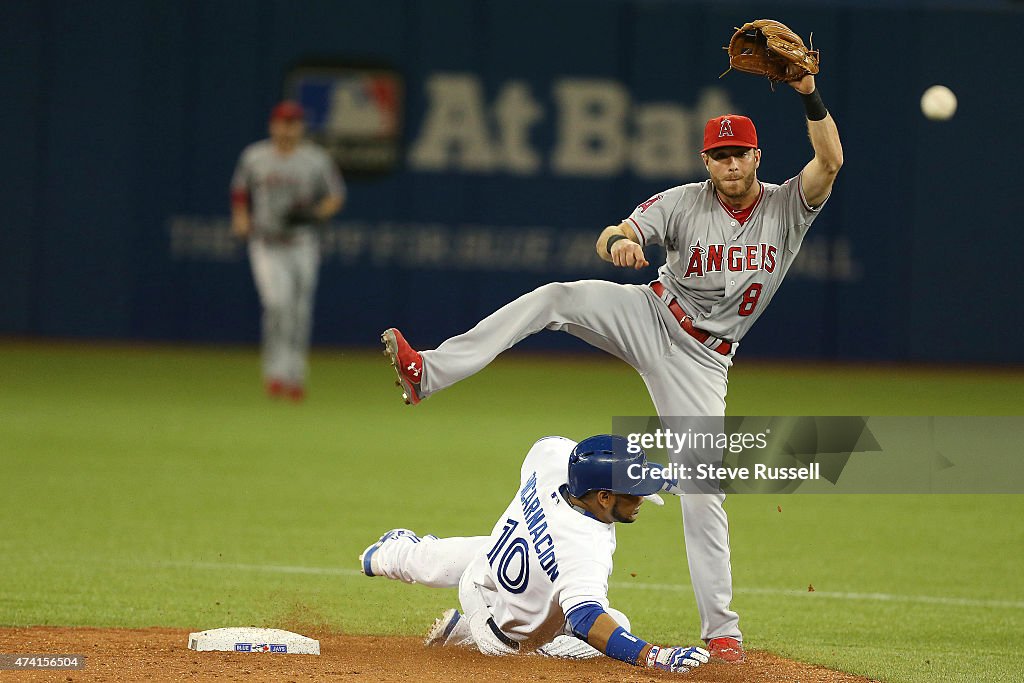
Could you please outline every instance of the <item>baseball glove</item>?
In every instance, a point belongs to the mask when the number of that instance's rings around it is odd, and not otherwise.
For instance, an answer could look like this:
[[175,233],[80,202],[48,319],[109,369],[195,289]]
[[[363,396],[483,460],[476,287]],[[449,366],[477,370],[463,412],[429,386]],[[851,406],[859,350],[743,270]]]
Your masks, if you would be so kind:
[[746,24],[736,30],[726,48],[729,54],[730,68],[768,77],[771,81],[796,81],[808,74],[817,74],[819,70],[819,54],[817,50],[808,49],[801,37],[785,25],[775,20],[760,19]]
[[304,204],[296,204],[285,214],[283,222],[286,229],[293,229],[300,226],[317,225],[322,222],[311,206]]

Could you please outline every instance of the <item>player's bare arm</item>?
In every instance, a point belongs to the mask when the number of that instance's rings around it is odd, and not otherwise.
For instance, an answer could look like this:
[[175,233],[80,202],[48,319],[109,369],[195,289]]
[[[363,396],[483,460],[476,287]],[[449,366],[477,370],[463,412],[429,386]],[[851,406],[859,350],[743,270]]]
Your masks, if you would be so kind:
[[[826,112],[824,118],[817,120],[808,119],[807,124],[811,142],[815,155],[802,171],[802,185],[804,197],[810,206],[815,207],[824,202],[828,197],[835,179],[843,163],[843,151],[837,127],[831,115]],[[811,96],[816,90],[814,75],[808,74],[799,80],[789,82],[790,86],[803,96]]]
[[610,262],[619,267],[632,267],[638,270],[649,265],[644,255],[638,236],[627,220],[618,225],[606,227],[600,235],[595,245],[598,256],[603,260]]
[[334,216],[339,213],[343,205],[344,201],[342,195],[333,194],[329,194],[320,201],[314,209],[316,216],[321,222],[325,222],[329,220]]
[[247,196],[244,198],[237,196],[232,198],[231,213],[231,224],[232,234],[240,238],[246,238],[250,235],[252,228],[251,217],[249,209]]

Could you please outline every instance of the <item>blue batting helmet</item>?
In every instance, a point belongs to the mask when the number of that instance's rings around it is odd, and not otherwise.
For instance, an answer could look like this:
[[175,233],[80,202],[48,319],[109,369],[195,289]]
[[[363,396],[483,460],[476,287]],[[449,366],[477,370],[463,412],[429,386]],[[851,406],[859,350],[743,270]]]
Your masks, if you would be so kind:
[[592,491],[605,490],[617,493],[644,496],[649,495],[675,484],[675,480],[663,477],[660,472],[665,469],[660,465],[648,462],[644,451],[639,445],[631,444],[622,436],[606,434],[588,437],[577,444],[570,454],[568,470],[568,492],[578,498]]

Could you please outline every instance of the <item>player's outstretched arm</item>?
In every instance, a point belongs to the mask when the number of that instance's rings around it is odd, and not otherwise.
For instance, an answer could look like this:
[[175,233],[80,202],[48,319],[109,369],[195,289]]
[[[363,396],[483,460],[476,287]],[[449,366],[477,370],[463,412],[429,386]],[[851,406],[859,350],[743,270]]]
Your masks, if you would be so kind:
[[820,96],[817,92],[814,75],[808,74],[797,81],[792,81],[788,84],[801,94],[806,109],[808,130],[811,142],[815,155],[802,171],[801,179],[804,198],[810,206],[815,207],[824,202],[828,197],[836,177],[843,163],[843,151],[837,127],[834,120],[825,108]]
[[709,661],[709,653],[700,647],[661,647],[648,643],[625,630],[606,612],[595,603],[587,606],[571,610],[568,619],[575,635],[608,656],[632,665],[681,673],[685,673]]
[[630,224],[626,221],[616,226],[608,226],[601,233],[595,245],[598,256],[603,260],[610,262],[619,267],[632,267],[636,269],[640,269],[649,265],[644,255],[638,236]]

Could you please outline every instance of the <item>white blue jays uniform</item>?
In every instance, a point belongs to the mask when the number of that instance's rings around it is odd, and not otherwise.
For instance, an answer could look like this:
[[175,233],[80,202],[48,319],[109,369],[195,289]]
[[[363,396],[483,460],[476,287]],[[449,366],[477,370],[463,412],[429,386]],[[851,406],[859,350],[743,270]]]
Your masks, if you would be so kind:
[[[614,526],[573,509],[558,490],[568,482],[568,457],[576,443],[566,438],[552,436],[536,441],[523,462],[518,490],[488,536],[440,539],[430,537],[416,538],[415,542],[384,543],[376,554],[382,576],[439,587],[458,586],[463,616],[459,629],[450,636],[447,643],[473,645],[489,654],[513,653],[508,643],[515,642],[515,648],[534,649],[571,632],[567,622],[576,610],[599,606],[628,631],[629,621],[621,612],[608,608],[608,584],[616,542]],[[598,651],[581,642],[590,657],[600,655]]]
[[489,544],[467,569],[460,583],[460,599],[466,611],[482,600],[499,630],[514,640],[537,646],[543,645],[564,629],[567,618],[579,607],[596,604],[607,611],[608,579],[612,570],[612,558],[616,545],[615,524],[601,522],[570,507],[559,489],[568,481],[568,455],[576,443],[562,437],[548,437],[534,444],[522,465],[519,491],[494,526],[489,539]]

